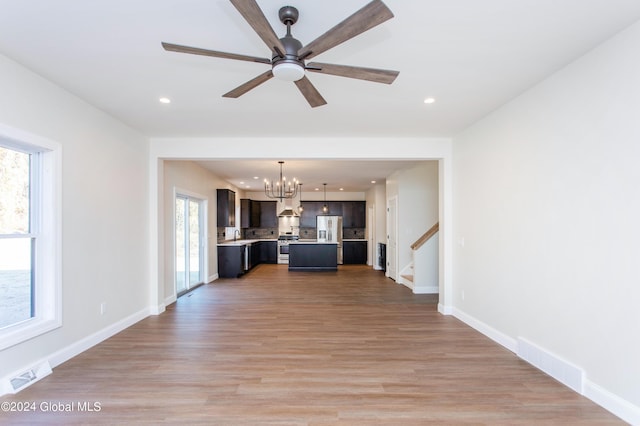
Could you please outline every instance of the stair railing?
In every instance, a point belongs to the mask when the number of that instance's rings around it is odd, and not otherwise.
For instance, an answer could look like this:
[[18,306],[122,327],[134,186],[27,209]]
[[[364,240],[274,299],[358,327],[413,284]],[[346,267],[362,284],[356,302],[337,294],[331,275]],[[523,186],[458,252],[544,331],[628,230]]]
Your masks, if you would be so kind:
[[412,250],[416,250],[418,249],[431,238],[439,231],[439,222],[434,225],[410,246]]

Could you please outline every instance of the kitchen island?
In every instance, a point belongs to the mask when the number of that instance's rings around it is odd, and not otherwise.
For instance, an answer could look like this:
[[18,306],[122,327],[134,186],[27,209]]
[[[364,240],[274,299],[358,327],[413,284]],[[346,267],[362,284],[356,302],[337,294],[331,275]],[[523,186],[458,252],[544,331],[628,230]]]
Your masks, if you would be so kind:
[[309,242],[301,241],[289,242],[289,265],[288,269],[291,271],[336,271],[338,263],[337,249],[338,247],[336,243]]

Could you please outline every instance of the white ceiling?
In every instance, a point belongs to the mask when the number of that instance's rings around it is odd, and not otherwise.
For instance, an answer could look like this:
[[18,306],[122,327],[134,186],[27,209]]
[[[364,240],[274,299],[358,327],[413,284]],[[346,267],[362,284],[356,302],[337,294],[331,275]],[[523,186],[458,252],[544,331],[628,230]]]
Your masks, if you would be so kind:
[[[323,191],[323,183],[327,184],[327,191],[336,192],[342,188],[345,192],[363,192],[374,185],[372,181],[383,183],[387,177],[397,171],[418,165],[419,161],[361,161],[339,160],[326,161],[316,160],[286,160],[283,166],[283,175],[287,180],[298,179],[303,185],[302,190],[306,192]],[[246,191],[261,191],[264,187],[264,179],[275,182],[279,179],[279,165],[277,161],[251,160],[234,161],[224,160],[217,161],[203,161],[199,163],[214,172],[219,177]]]
[[[293,84],[273,79],[237,99],[221,98],[223,94],[267,70],[269,65],[168,52],[161,49],[161,41],[268,58],[268,49],[228,0],[32,0],[26,1],[0,0],[0,53],[16,61],[150,137],[301,136],[451,137],[640,18],[640,0],[384,0],[396,17],[316,57],[314,61],[398,70],[400,74],[392,86],[314,73],[308,76],[329,104],[312,110]],[[279,8],[288,3],[300,9],[300,19],[291,31],[305,45],[366,4],[369,0],[256,0],[278,35],[284,35],[285,29],[276,16]],[[237,165],[235,179],[251,172]],[[173,99],[169,106],[157,102],[161,95]],[[422,100],[430,95],[437,99],[435,104],[425,105]]]

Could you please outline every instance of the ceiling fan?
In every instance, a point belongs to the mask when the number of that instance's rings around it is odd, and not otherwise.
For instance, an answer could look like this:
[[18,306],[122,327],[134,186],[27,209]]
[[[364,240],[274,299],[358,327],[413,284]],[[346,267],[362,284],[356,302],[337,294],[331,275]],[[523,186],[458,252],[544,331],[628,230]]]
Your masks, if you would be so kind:
[[223,97],[237,98],[275,76],[280,79],[294,82],[311,107],[318,107],[327,103],[305,75],[305,71],[315,72],[388,84],[392,83],[400,72],[395,71],[315,62],[305,63],[310,59],[386,21],[395,16],[381,0],[374,0],[305,46],[291,34],[291,26],[298,21],[299,11],[294,6],[284,6],[279,11],[279,20],[288,27],[285,37],[278,38],[255,0],[229,0],[270,49],[272,55],[271,59],[210,50],[162,42],[163,49],[170,51],[261,63],[271,65],[271,69],[263,73],[223,95]]

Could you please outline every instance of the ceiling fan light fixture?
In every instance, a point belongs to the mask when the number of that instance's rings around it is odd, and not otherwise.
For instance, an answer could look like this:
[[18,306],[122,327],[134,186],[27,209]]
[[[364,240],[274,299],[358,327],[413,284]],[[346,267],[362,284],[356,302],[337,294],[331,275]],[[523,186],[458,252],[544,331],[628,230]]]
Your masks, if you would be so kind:
[[290,62],[281,62],[273,66],[273,75],[280,80],[287,81],[297,81],[303,78],[305,74],[304,67],[296,63]]

